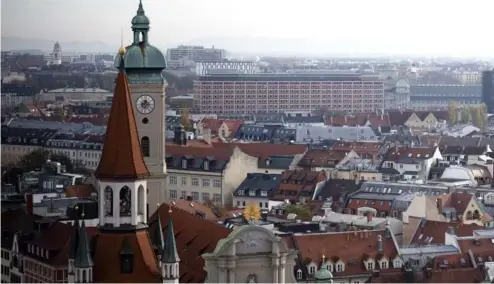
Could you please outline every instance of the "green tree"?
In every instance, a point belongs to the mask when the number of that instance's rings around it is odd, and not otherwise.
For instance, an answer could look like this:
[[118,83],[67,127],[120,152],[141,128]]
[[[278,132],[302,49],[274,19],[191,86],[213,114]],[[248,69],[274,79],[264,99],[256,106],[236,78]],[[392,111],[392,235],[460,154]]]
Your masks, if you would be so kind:
[[71,160],[68,156],[61,154],[53,154],[49,157],[51,161],[60,163],[61,165],[65,167],[66,172],[68,172],[70,173],[74,171],[74,166]]
[[19,167],[23,169],[23,171],[26,171],[41,170],[46,161],[48,157],[48,152],[42,149],[38,149],[31,152],[23,156],[19,162]]
[[291,213],[293,213],[297,215],[297,217],[295,218],[305,221],[310,221],[312,218],[312,214],[310,208],[305,205],[297,205],[291,204],[287,206],[284,211],[286,216],[287,215]]
[[452,102],[448,104],[448,110],[449,122],[454,125],[455,124],[457,123],[457,109],[458,109],[455,103],[453,102]]
[[56,120],[57,121],[64,121],[65,119],[65,112],[63,108],[64,107],[57,107],[53,112],[53,116]]
[[189,113],[188,109],[184,107],[181,109],[181,113],[180,122],[182,126],[183,126],[186,131],[192,131],[194,130],[191,124]]

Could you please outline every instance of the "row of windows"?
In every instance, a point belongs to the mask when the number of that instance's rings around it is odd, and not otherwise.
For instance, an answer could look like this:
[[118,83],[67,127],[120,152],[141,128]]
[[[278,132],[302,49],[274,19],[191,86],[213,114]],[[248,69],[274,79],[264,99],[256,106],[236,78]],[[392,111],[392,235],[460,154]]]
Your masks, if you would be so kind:
[[[242,208],[246,207],[247,204],[246,201],[242,201],[238,200],[237,199],[236,204],[238,208]],[[259,202],[259,205],[260,209],[269,209],[269,203],[267,202]]]
[[[211,187],[211,180],[206,178],[202,178],[201,181],[201,186],[207,188]],[[169,176],[168,179],[168,183],[171,185],[178,185],[178,177],[176,176]],[[220,179],[213,179],[213,182],[212,187],[215,188],[221,188],[222,184]],[[200,185],[199,180],[199,178],[193,177],[191,179],[191,186],[197,187]],[[188,177],[183,176],[181,177],[180,178],[180,185],[183,186],[187,186],[188,184]]]
[[[180,192],[180,198],[185,200],[186,199],[190,199],[194,201],[201,201],[203,202],[211,200],[211,193],[205,192],[201,193],[197,192],[188,192],[184,190],[183,190],[181,191]],[[178,199],[178,195],[179,191],[177,190],[170,190],[170,200],[174,200]],[[216,194],[216,193],[212,195],[213,198],[212,201],[216,203],[221,203],[221,194]]]
[[1,258],[6,260],[10,260],[10,253],[7,251],[1,250]]

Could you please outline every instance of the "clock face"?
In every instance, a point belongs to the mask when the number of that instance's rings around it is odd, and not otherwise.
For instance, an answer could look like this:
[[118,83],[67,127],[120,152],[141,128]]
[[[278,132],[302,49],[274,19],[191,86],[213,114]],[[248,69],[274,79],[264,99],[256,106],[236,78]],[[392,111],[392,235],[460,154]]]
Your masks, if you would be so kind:
[[155,103],[152,97],[151,97],[147,95],[143,95],[138,98],[136,102],[136,107],[139,112],[143,114],[147,114],[151,113],[154,109],[155,107]]

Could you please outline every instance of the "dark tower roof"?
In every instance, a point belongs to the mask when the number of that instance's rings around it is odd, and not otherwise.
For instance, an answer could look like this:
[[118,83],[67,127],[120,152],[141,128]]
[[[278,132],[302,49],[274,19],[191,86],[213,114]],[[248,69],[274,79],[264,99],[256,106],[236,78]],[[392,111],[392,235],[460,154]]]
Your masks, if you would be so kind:
[[74,261],[74,266],[80,268],[88,268],[93,266],[93,262],[91,256],[89,246],[89,242],[86,230],[86,228],[84,220],[82,220],[82,223],[79,232],[79,239],[76,253]]
[[[70,244],[69,259],[75,259],[78,244],[79,240],[79,229],[80,231],[79,224],[78,213],[76,213],[76,217],[74,222],[72,235],[71,236]],[[77,207],[74,208],[77,210]]]
[[156,251],[158,255],[161,255],[164,249],[164,244],[163,231],[161,223],[161,219],[159,215],[158,214],[157,224],[153,231],[152,237],[153,245],[154,250]]
[[[166,234],[164,247],[163,252],[161,256],[161,262],[166,263],[176,263],[180,261],[179,255],[178,255],[176,247],[176,242],[174,232],[172,217],[170,216],[168,220],[167,230]],[[169,211],[170,215],[171,213],[171,208]]]
[[[128,80],[125,71],[124,60],[120,59],[120,70],[117,76],[114,94],[108,122],[104,145],[100,162],[96,170],[95,175],[98,179],[134,179],[145,178],[149,176],[148,170],[143,158],[138,135]],[[123,54],[119,55],[123,58]]]

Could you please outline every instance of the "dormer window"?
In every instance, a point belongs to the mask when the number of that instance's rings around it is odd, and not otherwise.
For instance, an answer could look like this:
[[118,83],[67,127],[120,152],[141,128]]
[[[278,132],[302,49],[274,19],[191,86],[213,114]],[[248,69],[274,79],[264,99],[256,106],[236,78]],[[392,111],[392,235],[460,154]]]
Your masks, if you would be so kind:
[[384,259],[385,260],[381,260],[380,264],[380,268],[383,269],[387,269],[388,267],[388,261]]
[[207,160],[205,161],[204,162],[204,170],[207,170],[205,171],[209,170],[209,161]]
[[246,193],[245,192],[244,190],[238,190],[238,195],[242,196]]
[[297,271],[296,275],[298,280],[301,280],[303,275],[302,270],[299,268]]
[[267,191],[263,190],[262,192],[261,190],[261,196],[262,196],[266,197],[267,195]]
[[187,159],[182,159],[182,168],[185,169],[187,168]]
[[338,263],[336,266],[336,272],[342,272],[344,269],[344,265],[342,263]]
[[254,190],[249,190],[249,196],[255,196],[256,195],[256,191]]
[[368,263],[367,261],[367,270],[369,270],[369,271],[374,269],[374,262],[373,261],[369,261]]
[[309,274],[313,275],[314,273],[315,275],[316,270],[316,266],[314,264],[310,264],[308,268],[309,268]]

